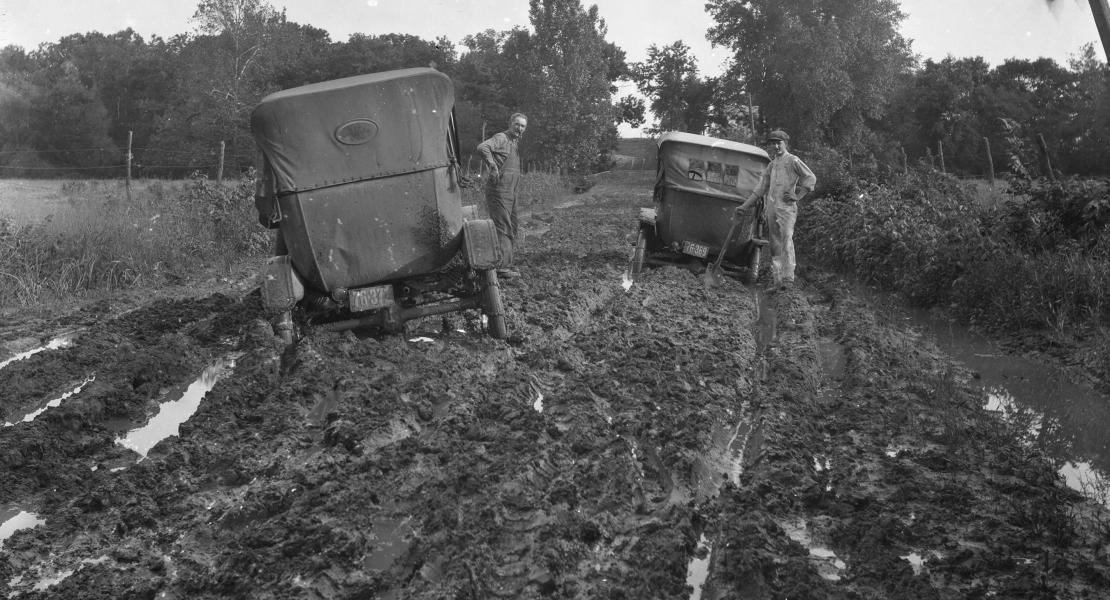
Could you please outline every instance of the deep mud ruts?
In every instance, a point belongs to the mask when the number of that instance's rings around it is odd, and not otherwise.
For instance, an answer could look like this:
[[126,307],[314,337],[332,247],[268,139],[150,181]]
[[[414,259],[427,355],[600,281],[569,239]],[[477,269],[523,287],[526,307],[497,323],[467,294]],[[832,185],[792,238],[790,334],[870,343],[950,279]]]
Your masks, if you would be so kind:
[[[805,599],[1110,598],[1110,516],[1060,483],[1051,465],[982,408],[982,394],[929,341],[880,321],[833,278],[810,269],[795,289],[763,294],[730,279],[709,290],[695,271],[674,267],[650,269],[627,292],[621,283],[635,231],[636,208],[650,203],[650,178],[624,175],[602,181],[572,204],[533,207],[522,219],[527,232],[516,280],[503,283],[511,337],[497,342],[478,332],[476,314],[416,322],[405,335],[379,336],[306,330],[298,345],[284,351],[271,334],[255,295],[243,292],[151,302],[122,315],[97,305],[67,318],[64,328],[78,332],[71,346],[37,353],[0,369],[0,421],[20,421],[0,429],[0,510],[30,512],[45,522],[12,534],[0,549],[0,595],[18,598],[454,598],[691,598],[688,569],[696,557],[709,566],[700,598]],[[229,355],[235,368],[208,393],[192,417],[142,459],[115,439],[154,414],[167,393]],[[20,418],[87,381],[79,391],[25,423]],[[58,320],[34,333],[44,341],[59,333]]]

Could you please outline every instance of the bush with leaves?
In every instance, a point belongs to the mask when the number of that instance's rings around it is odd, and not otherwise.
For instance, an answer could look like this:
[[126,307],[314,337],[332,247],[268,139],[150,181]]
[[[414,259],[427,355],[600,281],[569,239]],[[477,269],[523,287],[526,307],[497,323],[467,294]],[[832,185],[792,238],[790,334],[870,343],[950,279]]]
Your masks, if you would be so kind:
[[827,257],[842,268],[866,275],[868,281],[903,292],[912,302],[925,305],[947,302],[950,285],[962,274],[969,253],[988,251],[994,243],[982,233],[989,227],[989,216],[971,200],[971,192],[956,180],[931,171],[924,171],[898,177],[886,184],[857,182],[853,185],[843,185],[839,194],[821,198],[812,203],[799,223],[799,240],[817,255]]
[[918,305],[949,307],[957,314],[984,325],[1013,328],[1049,328],[1061,333],[1104,321],[1110,314],[1110,240],[1105,234],[1107,223],[1107,187],[1104,182],[1027,180],[1017,185],[1019,196],[1003,204],[979,201],[974,188],[928,168],[881,183],[856,182],[836,194],[815,199],[798,223],[799,245],[836,268],[861,275],[868,281],[899,292]]
[[[1110,224],[1110,181],[1073,178],[1059,180],[1016,178],[1010,184],[1010,193],[1023,198],[1024,202],[1012,202],[1008,204],[1007,222],[1010,234],[1025,251],[1043,251],[1074,243],[1083,249],[1092,250],[1105,235]],[[1110,259],[1109,255],[1101,258]]]

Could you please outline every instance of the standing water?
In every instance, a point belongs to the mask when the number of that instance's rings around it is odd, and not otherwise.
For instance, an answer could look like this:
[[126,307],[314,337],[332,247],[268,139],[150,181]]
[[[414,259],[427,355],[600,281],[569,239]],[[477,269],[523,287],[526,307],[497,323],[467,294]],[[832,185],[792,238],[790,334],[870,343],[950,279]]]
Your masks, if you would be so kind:
[[125,437],[117,438],[116,443],[135,451],[144,459],[154,446],[167,437],[178,435],[180,425],[193,415],[199,407],[201,401],[207,392],[234,367],[235,357],[227,357],[204,370],[200,377],[183,390],[169,393],[167,400],[162,403],[157,414],[144,426],[128,431]]
[[46,522],[35,514],[13,507],[7,507],[5,508],[0,508],[0,548],[2,548],[6,540],[19,530],[33,528]]
[[[986,338],[948,320],[919,309],[901,308],[887,313],[921,331],[934,340],[939,348],[977,374],[986,396],[985,408],[1011,420],[1018,418],[1026,425],[1029,441],[1048,455],[1067,485],[1110,507],[1110,397],[1087,386],[1074,384],[1062,369],[1020,356],[1008,354]],[[861,296],[875,298],[875,292],[856,289]]]
[[47,344],[24,352],[19,353],[0,362],[0,368],[3,368],[14,362],[22,360],[40,352],[48,350],[54,350],[66,347],[71,345],[77,334],[71,333],[52,338]]

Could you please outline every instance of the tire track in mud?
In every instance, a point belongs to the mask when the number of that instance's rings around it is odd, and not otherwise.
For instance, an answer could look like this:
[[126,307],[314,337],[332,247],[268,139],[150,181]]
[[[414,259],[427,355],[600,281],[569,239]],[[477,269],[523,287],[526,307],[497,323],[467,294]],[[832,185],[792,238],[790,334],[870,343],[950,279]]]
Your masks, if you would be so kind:
[[[808,271],[810,285],[775,297],[780,340],[769,356],[769,380],[761,387],[763,412],[759,455],[741,477],[742,485],[721,496],[710,521],[712,555],[704,597],[935,598],[960,597],[1032,597],[1045,592],[1056,598],[1096,597],[1108,584],[1106,568],[1090,569],[1101,542],[1097,528],[1081,525],[1093,508],[1055,481],[1054,470],[1044,459],[1020,448],[1013,436],[981,409],[981,398],[963,373],[921,337],[879,321],[869,309],[820,272]],[[1033,513],[1045,521],[1034,527]]]
[[[750,387],[748,350],[742,336],[751,308],[738,284],[728,283],[725,290],[708,292],[693,274],[676,268],[652,271],[627,293],[620,285],[620,269],[628,257],[616,251],[591,282],[600,280],[604,291],[580,303],[571,298],[573,326],[563,330],[556,326],[550,342],[529,350],[537,357],[529,365],[535,377],[560,383],[557,394],[545,398],[545,411],[568,440],[570,452],[561,462],[573,470],[564,477],[576,491],[575,511],[591,516],[588,531],[597,530],[598,540],[573,570],[562,567],[554,583],[562,590],[570,583],[582,597],[602,597],[616,592],[635,597],[669,594],[684,595],[686,561],[697,535],[691,524],[693,502],[714,495],[733,468],[733,446],[743,422],[741,397]],[[631,212],[618,202],[607,238],[619,240]],[[575,239],[560,239],[558,229],[547,242],[554,248],[574,247]],[[597,204],[590,208],[590,219],[599,219]],[[540,251],[547,261],[560,262],[559,257]],[[575,460],[575,453],[592,457],[590,461]],[[600,489],[588,489],[594,481],[605,484]],[[567,264],[554,264],[548,270],[564,268]],[[560,297],[545,290],[542,297]]]
[[[597,185],[581,202],[532,214],[547,231],[526,241],[518,267],[524,276],[503,286],[511,339],[501,342],[457,326],[467,315],[417,322],[404,337],[312,331],[283,353],[251,298],[150,305],[145,312],[106,322],[85,353],[37,357],[13,371],[0,370],[0,381],[39,381],[33,370],[58,372],[40,388],[25,383],[39,401],[85,376],[80,360],[96,368],[99,402],[132,415],[148,415],[161,389],[181,383],[229,349],[238,353],[233,373],[215,384],[191,418],[140,462],[118,472],[89,468],[124,452],[81,409],[84,391],[19,429],[46,428],[58,449],[35,437],[52,460],[32,463],[40,479],[9,493],[14,500],[33,500],[44,523],[11,536],[0,555],[0,595],[20,591],[20,597],[299,598],[688,598],[688,569],[697,557],[708,570],[701,598],[935,598],[1018,589],[1020,562],[1005,553],[1005,544],[1031,544],[1015,538],[1022,518],[1052,513],[1052,481],[1031,484],[1042,472],[1015,458],[992,463],[988,479],[973,476],[993,438],[987,421],[945,419],[977,408],[960,407],[939,358],[881,325],[818,276],[800,288],[764,298],[762,323],[755,298],[734,280],[708,291],[696,275],[677,268],[650,269],[628,292],[620,285],[638,201],[646,180]],[[1092,586],[1101,571],[1083,566],[1075,543],[1049,555]],[[1001,517],[989,511],[1009,494],[1021,497]],[[950,454],[961,436],[981,437],[963,454]],[[1053,585],[1066,576],[1033,563]],[[969,515],[953,515],[943,507],[967,505]],[[0,430],[0,450],[18,439]],[[986,529],[1005,526],[995,545]],[[920,565],[899,557],[918,549]],[[89,457],[67,436],[88,442]]]
[[216,295],[201,300],[158,301],[122,316],[86,323],[68,345],[31,354],[0,369],[0,407],[11,426],[0,428],[0,463],[4,467],[5,483],[0,489],[0,508],[18,507],[41,520],[33,531],[18,532],[3,543],[7,552],[0,561],[0,591],[6,591],[11,581],[23,581],[26,589],[37,582],[36,573],[49,580],[50,574],[87,567],[96,557],[73,553],[69,545],[79,539],[84,515],[151,494],[149,490],[132,493],[114,481],[122,478],[112,467],[127,468],[141,457],[117,444],[118,425],[141,425],[156,410],[165,390],[200,372],[206,363],[231,350],[237,334],[257,312],[257,302]]

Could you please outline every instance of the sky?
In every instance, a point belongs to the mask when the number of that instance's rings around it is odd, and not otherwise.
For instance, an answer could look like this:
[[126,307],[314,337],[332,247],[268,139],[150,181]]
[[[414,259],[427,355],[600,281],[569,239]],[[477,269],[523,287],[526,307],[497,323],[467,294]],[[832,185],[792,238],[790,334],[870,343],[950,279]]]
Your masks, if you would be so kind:
[[[921,59],[980,56],[993,66],[1009,58],[1053,58],[1063,66],[1085,43],[1094,43],[1101,59],[1105,59],[1087,0],[1054,0],[1051,5],[1043,0],[900,0],[905,15],[901,30]],[[327,30],[333,41],[345,41],[350,34],[408,33],[429,40],[444,36],[457,44],[464,36],[488,29],[501,30],[529,26],[527,0],[267,0],[275,8],[285,7],[289,20]],[[130,27],[148,40],[154,34],[164,38],[195,30],[191,20],[198,0],[0,0],[0,47],[12,44],[31,50],[44,42],[54,42],[71,33],[114,33]],[[606,39],[624,49],[629,62],[643,61],[649,45],[665,46],[681,39],[690,47],[703,75],[720,75],[729,54],[726,49],[713,47],[704,37],[713,20],[704,11],[705,0],[581,0],[584,6],[596,4],[609,29]],[[618,91],[621,96],[636,90],[629,82]]]
[[[902,35],[913,40],[913,50],[924,58],[982,56],[994,66],[1011,57],[1025,58],[1052,57],[1062,64],[1085,43],[1099,40],[1087,0],[1055,0],[1050,6],[1043,0],[901,0],[902,10],[908,15],[902,26]],[[492,28],[498,30],[529,26],[527,0],[268,0],[273,7],[285,7],[290,20],[328,30],[334,41],[345,41],[351,33],[410,33],[429,40],[443,35],[456,42],[469,34]],[[152,34],[166,37],[193,30],[191,19],[198,0],[0,0],[0,46],[15,44],[30,50],[69,34],[96,31],[108,34],[130,27],[148,39]],[[704,10],[705,0],[581,0],[584,6],[596,4],[609,29],[608,39],[625,50],[630,61],[644,60],[648,45],[664,46],[680,39],[691,47],[704,74],[718,74],[728,53],[705,40],[705,32],[713,23]]]

